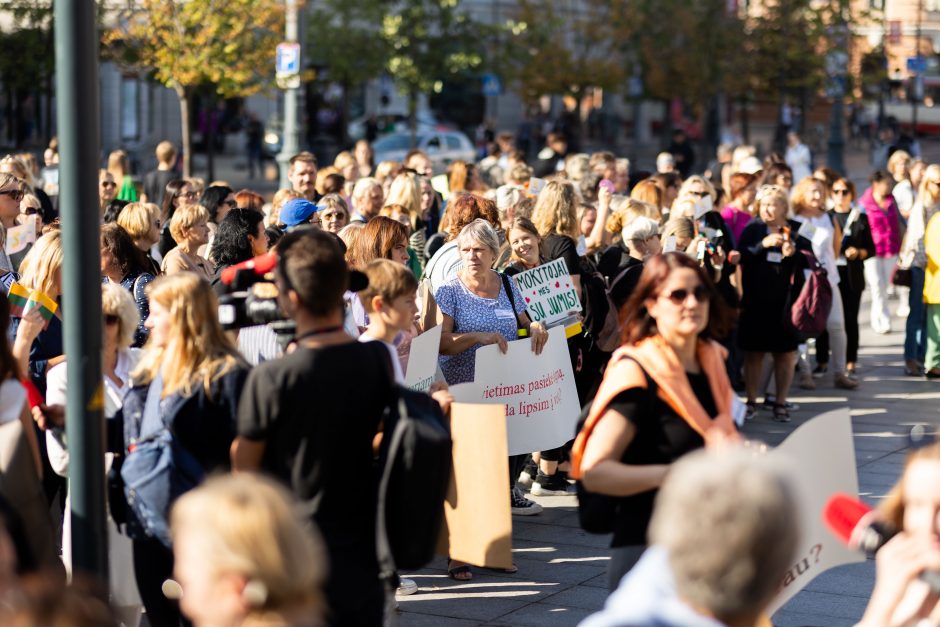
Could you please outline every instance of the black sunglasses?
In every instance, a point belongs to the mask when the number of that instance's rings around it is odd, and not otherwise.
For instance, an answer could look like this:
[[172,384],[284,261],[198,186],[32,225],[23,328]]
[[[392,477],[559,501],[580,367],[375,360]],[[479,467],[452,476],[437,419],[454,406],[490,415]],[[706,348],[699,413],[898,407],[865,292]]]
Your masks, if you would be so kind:
[[833,195],[843,195],[848,194],[851,192],[847,189],[833,189],[832,192]]
[[698,196],[698,197],[702,198],[706,196],[710,195],[709,192],[705,191],[689,191],[689,194]]
[[700,284],[692,290],[681,288],[675,290],[667,294],[662,295],[678,305],[685,303],[690,294],[695,296],[695,300],[699,303],[703,303],[709,301],[711,297],[711,293],[708,287]]
[[24,196],[24,192],[19,189],[10,189],[6,190],[0,190],[0,195],[8,195],[12,200],[16,202],[20,202]]
[[104,314],[104,320],[106,325],[111,325],[118,324],[120,320],[119,316],[112,314]]

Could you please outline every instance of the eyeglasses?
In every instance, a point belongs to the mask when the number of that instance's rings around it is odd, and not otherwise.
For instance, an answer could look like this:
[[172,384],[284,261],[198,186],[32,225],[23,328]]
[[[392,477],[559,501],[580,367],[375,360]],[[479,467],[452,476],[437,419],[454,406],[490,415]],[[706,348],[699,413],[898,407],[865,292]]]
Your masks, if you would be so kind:
[[700,284],[692,290],[681,288],[674,290],[670,293],[661,295],[677,305],[681,305],[685,303],[690,295],[694,296],[697,303],[709,302],[711,295],[710,290],[704,285]]
[[16,202],[20,202],[24,196],[24,192],[19,189],[9,189],[5,190],[0,190],[0,195],[8,195],[12,200]]
[[23,212],[23,214],[29,216],[34,215],[38,215],[40,212],[40,210],[36,208],[32,207],[27,207]]
[[198,196],[197,192],[193,191],[183,193],[179,195],[181,196],[189,199],[193,199]]
[[689,194],[697,196],[700,198],[710,195],[709,192],[705,191],[689,191]]
[[100,183],[101,188],[102,187],[108,188],[112,188],[116,187],[116,183],[107,181],[104,181]]
[[112,314],[104,314],[104,321],[106,325],[113,325],[118,324],[120,320],[119,316]]
[[832,192],[833,195],[845,195],[850,193],[848,189],[833,189]]

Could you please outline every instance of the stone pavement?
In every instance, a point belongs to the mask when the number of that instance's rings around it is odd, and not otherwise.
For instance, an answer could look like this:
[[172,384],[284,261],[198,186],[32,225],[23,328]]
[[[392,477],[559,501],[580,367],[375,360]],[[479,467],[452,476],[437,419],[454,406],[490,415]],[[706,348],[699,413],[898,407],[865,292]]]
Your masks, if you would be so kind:
[[[423,570],[409,575],[421,586],[418,594],[400,598],[400,624],[405,627],[432,625],[573,625],[602,606],[607,596],[608,537],[589,534],[579,529],[575,497],[532,497],[546,508],[540,516],[513,519],[513,555],[520,572],[511,576],[476,568],[471,582],[458,582],[448,579],[442,557]],[[791,399],[802,406],[789,424],[774,423],[766,411],[745,426],[746,436],[776,445],[806,420],[830,409],[847,406],[852,416],[856,457],[861,496],[873,504],[885,495],[900,475],[911,427],[920,423],[936,428],[940,421],[940,384],[902,375],[903,320],[896,319],[892,334],[877,336],[867,326],[867,301],[862,308],[862,343],[858,371],[862,384],[858,390],[848,392],[831,387],[831,377],[817,380],[818,389],[812,392],[795,389]],[[853,625],[863,614],[874,580],[874,563],[870,561],[834,569],[818,577],[772,618],[777,627],[837,627]]]

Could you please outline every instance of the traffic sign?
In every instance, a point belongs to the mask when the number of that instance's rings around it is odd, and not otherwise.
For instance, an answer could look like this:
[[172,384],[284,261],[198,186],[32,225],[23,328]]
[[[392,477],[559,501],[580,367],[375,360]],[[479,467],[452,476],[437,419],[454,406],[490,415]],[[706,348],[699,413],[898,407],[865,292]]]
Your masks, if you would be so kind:
[[915,57],[908,57],[906,62],[907,70],[912,73],[924,74],[927,70],[927,59],[923,56],[917,56]]
[[497,96],[501,95],[503,90],[500,78],[496,74],[488,73],[482,76],[482,91],[484,96]]
[[276,51],[276,82],[281,89],[295,89],[300,87],[300,44],[296,42],[285,42],[278,44]]

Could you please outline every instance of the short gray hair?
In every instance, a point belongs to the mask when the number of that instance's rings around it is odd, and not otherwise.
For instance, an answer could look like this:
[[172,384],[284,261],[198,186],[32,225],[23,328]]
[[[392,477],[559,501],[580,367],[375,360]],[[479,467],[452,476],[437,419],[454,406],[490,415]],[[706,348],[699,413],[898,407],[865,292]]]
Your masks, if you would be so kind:
[[351,195],[354,198],[361,198],[371,191],[372,187],[381,187],[381,183],[379,183],[377,179],[370,177],[364,177],[357,180]]
[[781,462],[742,448],[737,450],[701,451],[690,454],[674,465],[658,495],[650,528],[650,541],[666,549],[679,598],[710,612],[722,623],[761,612],[775,595],[783,575],[792,561],[800,532],[795,490]]
[[624,241],[645,241],[659,233],[659,225],[653,220],[644,216],[637,216],[622,229],[622,237]]
[[465,244],[478,243],[484,245],[493,253],[494,257],[498,255],[500,246],[499,241],[499,237],[495,229],[484,219],[478,218],[464,227],[460,232],[457,238],[457,242],[458,250],[462,249]]

